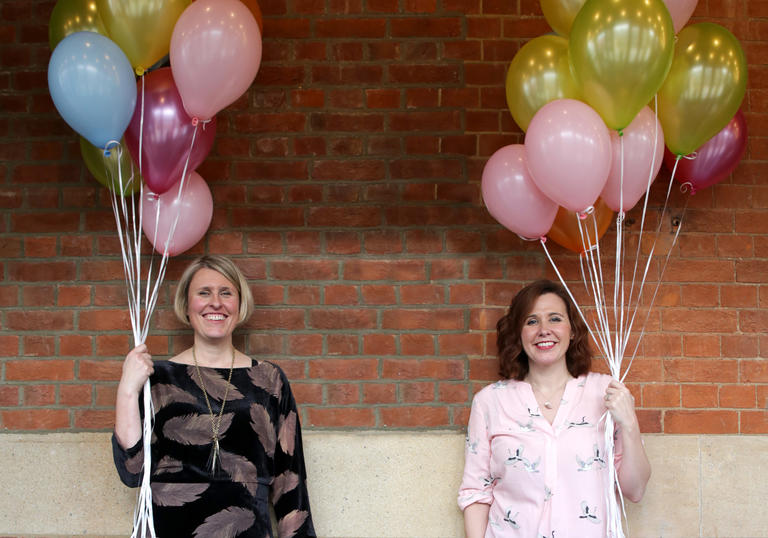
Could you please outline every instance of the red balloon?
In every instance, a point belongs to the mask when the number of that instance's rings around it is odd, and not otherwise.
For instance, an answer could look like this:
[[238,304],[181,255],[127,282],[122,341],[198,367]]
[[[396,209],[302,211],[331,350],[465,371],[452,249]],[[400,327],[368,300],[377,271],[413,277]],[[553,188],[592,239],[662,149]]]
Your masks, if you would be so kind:
[[[167,191],[180,180],[186,163],[188,173],[195,170],[206,158],[212,147],[216,131],[216,123],[215,116],[209,123],[199,123],[196,127],[185,110],[170,68],[161,68],[144,75],[144,109],[143,136],[141,140],[141,172],[147,186],[156,194],[161,194]],[[138,165],[139,148],[141,132],[142,98],[142,81],[138,80],[138,97],[133,116],[124,136],[130,153]]]
[[[711,186],[727,178],[735,169],[745,152],[747,143],[747,126],[743,114],[740,109],[729,123],[717,134],[696,150],[694,158],[680,157],[675,174],[675,179],[681,183],[689,182],[698,190]],[[676,155],[666,149],[664,159],[665,165],[670,171],[674,170]]]

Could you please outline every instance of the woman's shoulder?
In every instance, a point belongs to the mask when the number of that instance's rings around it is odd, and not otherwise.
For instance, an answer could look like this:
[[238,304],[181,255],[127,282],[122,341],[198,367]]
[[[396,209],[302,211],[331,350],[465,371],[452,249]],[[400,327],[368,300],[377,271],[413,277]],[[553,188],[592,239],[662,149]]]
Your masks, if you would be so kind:
[[593,388],[597,390],[604,391],[607,387],[613,378],[609,375],[601,373],[595,372],[589,372],[581,376],[581,379],[583,379],[583,386]]
[[483,388],[475,394],[475,398],[481,400],[486,400],[495,398],[499,393],[517,389],[522,382],[512,379],[502,379],[488,385]]

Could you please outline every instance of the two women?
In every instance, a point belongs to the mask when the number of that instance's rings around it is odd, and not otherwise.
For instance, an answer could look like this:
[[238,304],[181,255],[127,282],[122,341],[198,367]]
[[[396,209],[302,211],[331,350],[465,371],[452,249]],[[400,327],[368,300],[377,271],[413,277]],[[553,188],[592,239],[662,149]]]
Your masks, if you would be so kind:
[[153,362],[146,345],[137,346],[127,355],[118,388],[113,453],[119,475],[125,484],[136,487],[140,483],[143,463],[140,394],[145,381],[150,378],[155,417],[152,444],[151,482],[155,531],[158,537],[197,536],[218,536],[225,528],[227,536],[258,537],[272,536],[269,505],[273,504],[280,538],[315,536],[308,498],[299,419],[288,379],[276,364],[252,359],[235,349],[231,336],[236,327],[248,319],[254,303],[244,275],[227,257],[203,256],[187,267],[178,284],[174,307],[177,317],[194,331],[194,345],[168,360]]
[[606,496],[615,494],[605,455],[603,415],[609,411],[615,422],[615,463],[622,492],[629,499],[636,502],[642,498],[650,473],[650,466],[642,443],[632,395],[625,386],[606,375],[590,372],[591,358],[587,329],[564,289],[551,281],[542,280],[525,287],[514,297],[508,312],[497,324],[500,373],[504,380],[484,388],[474,397],[468,428],[465,453],[465,467],[458,500],[464,514],[467,538],[484,537],[523,536],[541,538],[575,538],[604,537],[606,533]]

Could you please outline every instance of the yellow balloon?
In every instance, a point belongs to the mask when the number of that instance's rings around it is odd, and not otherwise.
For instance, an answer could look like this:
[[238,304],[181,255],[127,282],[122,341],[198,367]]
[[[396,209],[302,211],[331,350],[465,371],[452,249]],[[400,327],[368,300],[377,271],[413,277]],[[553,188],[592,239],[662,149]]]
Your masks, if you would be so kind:
[[551,101],[562,98],[581,99],[581,93],[571,73],[568,61],[568,41],[563,36],[545,35],[533,39],[524,45],[517,53],[510,64],[506,78],[506,96],[509,109],[514,119],[523,131],[526,131],[531,120],[539,108]]
[[171,35],[176,22],[181,14],[191,2],[191,0],[96,0],[100,14],[108,32],[108,37],[114,41],[126,55],[139,76],[169,53]]
[[90,31],[107,36],[107,31],[98,12],[96,0],[58,0],[51,14],[49,21],[49,44],[52,51],[60,41],[70,34],[81,31]]
[[684,28],[678,35],[672,67],[658,95],[658,117],[664,131],[665,143],[671,152],[680,155],[685,155],[693,152],[725,127],[737,112],[745,94],[747,81],[746,58],[737,38],[724,27],[711,23],[699,23]]
[[570,61],[574,76],[582,91],[585,101],[599,113],[609,128],[619,130],[629,125],[642,108],[647,105],[662,84],[671,66],[674,47],[674,31],[673,22],[663,0],[587,0],[575,18],[570,34],[569,43]]
[[142,178],[129,153],[123,139],[120,144],[121,152],[116,147],[110,150],[109,155],[105,156],[103,150],[92,145],[85,138],[81,137],[80,143],[81,154],[88,169],[98,182],[114,192],[118,190],[122,181],[122,192],[123,196],[131,195],[139,190],[141,186]]
[[559,34],[563,36],[568,36],[575,17],[585,2],[585,0],[541,0],[540,4],[544,17],[552,28]]

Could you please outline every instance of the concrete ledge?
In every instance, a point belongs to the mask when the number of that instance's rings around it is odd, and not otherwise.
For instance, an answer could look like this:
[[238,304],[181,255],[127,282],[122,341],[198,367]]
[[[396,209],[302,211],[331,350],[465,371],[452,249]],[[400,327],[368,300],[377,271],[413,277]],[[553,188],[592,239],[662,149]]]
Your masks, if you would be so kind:
[[[305,452],[309,476],[309,487],[317,531],[325,538],[446,538],[463,536],[463,521],[455,500],[463,462],[464,433],[455,431],[403,432],[329,432],[305,431]],[[651,435],[644,437],[654,473],[643,502],[627,506],[631,537],[768,537],[768,511],[764,510],[768,492],[768,436],[709,436]],[[0,494],[0,533],[4,536],[127,536],[130,532],[136,491],[122,486],[112,465],[108,433],[82,433],[74,434],[0,434],[0,465],[2,469],[2,490]]]

